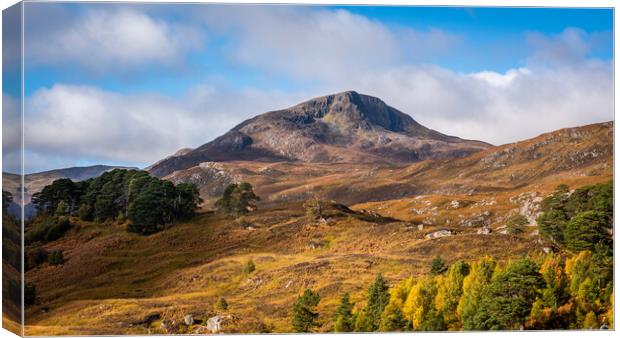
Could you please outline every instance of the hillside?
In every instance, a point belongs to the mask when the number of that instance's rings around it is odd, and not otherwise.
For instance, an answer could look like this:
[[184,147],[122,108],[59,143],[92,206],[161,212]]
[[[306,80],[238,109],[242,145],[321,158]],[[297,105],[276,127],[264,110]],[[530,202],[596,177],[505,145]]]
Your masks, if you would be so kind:
[[549,182],[583,180],[589,177],[611,177],[613,160],[613,123],[608,122],[580,127],[565,129],[541,135],[532,139],[491,148],[460,159],[425,161],[407,166],[393,166],[382,164],[346,164],[282,162],[270,163],[252,161],[206,162],[189,169],[175,172],[165,178],[177,183],[184,182],[197,184],[208,206],[220,195],[229,183],[245,181],[252,183],[260,196],[264,196],[262,203],[269,204],[291,201],[300,201],[314,195],[348,204],[395,199],[422,194],[471,194],[483,192],[492,193],[521,188],[535,189],[538,185]]
[[[613,126],[612,122],[554,131],[529,140],[492,148],[455,160],[429,160],[409,165],[236,161],[203,164],[165,176],[172,181],[197,183],[207,201],[203,210],[194,220],[180,222],[161,232],[147,237],[126,233],[124,224],[83,222],[74,217],[72,229],[60,239],[43,245],[46,250],[63,250],[66,262],[56,267],[43,264],[27,272],[25,277],[37,285],[39,303],[27,309],[26,335],[79,334],[205,333],[203,325],[178,325],[188,313],[201,320],[218,315],[223,316],[222,332],[291,332],[291,304],[304,288],[311,288],[321,294],[319,331],[330,331],[333,325],[332,314],[342,293],[349,292],[358,309],[363,304],[368,286],[379,271],[392,286],[406,277],[428,275],[432,258],[440,256],[450,263],[490,256],[501,262],[525,255],[540,257],[550,250],[548,242],[541,237],[535,220],[541,211],[540,202],[560,184],[567,184],[570,190],[591,184],[609,182],[613,177]],[[228,183],[250,181],[261,199],[258,210],[240,218],[213,213],[210,206]],[[323,220],[308,220],[301,201],[315,195],[325,202]],[[506,226],[511,217],[520,214],[527,220],[524,231],[517,234],[508,234]],[[215,302],[224,296],[229,305],[228,310],[216,309]],[[244,273],[247,260],[255,261],[256,272]]]
[[272,162],[333,163],[366,163],[405,164],[428,159],[449,158],[462,156],[490,147],[485,142],[464,140],[453,136],[448,136],[422,126],[408,115],[389,106],[378,98],[349,91],[342,93],[315,98],[286,109],[264,113],[241,123],[225,134],[208,143],[188,152],[165,159],[149,167],[149,172],[156,176],[163,177],[176,171],[190,168],[204,162],[247,161]]

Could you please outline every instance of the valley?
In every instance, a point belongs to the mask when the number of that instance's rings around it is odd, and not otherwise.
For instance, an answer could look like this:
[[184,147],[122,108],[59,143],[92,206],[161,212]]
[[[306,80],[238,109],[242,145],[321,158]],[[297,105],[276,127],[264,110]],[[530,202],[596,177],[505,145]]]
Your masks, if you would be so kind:
[[[557,130],[531,139],[500,146],[458,139],[427,129],[372,98],[348,93],[313,100],[278,113],[268,113],[243,123],[219,139],[193,150],[187,148],[147,168],[148,173],[171,183],[195,185],[203,201],[194,218],[174,220],[154,234],[145,235],[126,231],[131,221],[121,215],[101,221],[85,220],[75,212],[67,215],[71,227],[58,238],[28,246],[47,252],[63,252],[62,264],[35,263],[25,274],[26,280],[36,285],[36,302],[26,309],[25,335],[87,335],[199,333],[239,333],[292,332],[292,305],[306,288],[319,294],[315,332],[333,332],[335,311],[342,293],[349,293],[356,313],[360,313],[366,301],[368,287],[380,272],[392,289],[408,278],[423,280],[439,256],[448,265],[490,257],[503,265],[525,256],[540,260],[553,251],[562,255],[564,251],[541,234],[537,219],[543,213],[541,203],[562,184],[572,191],[584,186],[607,183],[613,179],[613,122]],[[270,148],[258,121],[279,119],[284,117],[299,127],[286,126],[311,142],[301,146],[317,153],[311,156],[297,148]],[[243,216],[218,212],[217,202],[232,184],[249,183],[261,201]],[[361,143],[385,134],[417,156],[408,159]],[[308,200],[319,204],[320,218],[309,217]],[[222,324],[214,332],[206,322],[217,317]],[[523,218],[518,232],[509,227],[516,216]],[[288,146],[277,131],[280,146]],[[217,305],[223,297],[228,306]],[[353,140],[342,135],[358,135]],[[251,260],[253,269],[246,268]]]

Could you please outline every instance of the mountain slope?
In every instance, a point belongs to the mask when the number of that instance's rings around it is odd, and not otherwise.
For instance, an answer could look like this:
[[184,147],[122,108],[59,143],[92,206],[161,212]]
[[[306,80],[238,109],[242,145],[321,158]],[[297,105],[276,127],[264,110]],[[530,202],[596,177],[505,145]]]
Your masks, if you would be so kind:
[[152,165],[148,170],[155,176],[163,177],[175,171],[190,168],[204,162],[215,161],[220,162],[237,160],[271,162],[286,161],[310,163],[378,163],[401,164],[417,162],[422,160],[459,157],[490,147],[485,142],[464,140],[457,137],[448,136],[422,126],[409,116],[387,105],[378,98],[349,91],[342,93],[315,98],[287,109],[269,112],[245,121],[214,140],[180,156],[174,156]]
[[546,181],[588,179],[588,177],[611,177],[613,160],[613,123],[608,122],[550,132],[531,139],[491,148],[458,159],[430,160],[405,166],[398,166],[368,163],[313,163],[291,162],[270,163],[251,161],[207,162],[185,170],[176,171],[165,178],[177,183],[184,182],[197,184],[203,197],[209,204],[221,195],[225,187],[231,183],[246,181],[251,183],[266,204],[303,200],[313,195],[347,204],[394,199],[421,194],[443,193],[448,194],[465,194],[509,190]]

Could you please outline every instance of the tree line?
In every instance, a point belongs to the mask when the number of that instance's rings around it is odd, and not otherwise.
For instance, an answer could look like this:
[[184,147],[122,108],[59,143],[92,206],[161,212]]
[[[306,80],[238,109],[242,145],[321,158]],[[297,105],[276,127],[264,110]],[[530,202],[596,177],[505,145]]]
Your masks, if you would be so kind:
[[180,183],[175,186],[172,182],[151,176],[146,171],[116,169],[105,173],[98,177],[76,182],[69,179],[59,179],[44,187],[42,191],[33,195],[32,202],[39,213],[59,218],[67,216],[76,216],[85,221],[104,222],[108,220],[128,221],[127,231],[148,235],[162,230],[165,225],[178,220],[190,218],[194,215],[198,205],[202,202],[197,188],[194,184]]
[[[365,305],[352,303],[349,293],[343,294],[332,318],[332,331],[339,332],[481,330],[554,329],[596,329],[613,327],[613,243],[611,232],[613,225],[613,181],[608,183],[586,186],[571,192],[564,184],[542,201],[542,214],[538,220],[541,235],[552,243],[556,251],[535,259],[527,257],[501,264],[488,256],[472,262],[458,261],[448,267],[443,259],[437,258],[432,261],[428,275],[402,280],[391,288],[380,273],[367,291]],[[319,315],[316,309],[321,297],[310,289],[306,289],[293,305],[292,327],[296,332],[310,332],[320,326]]]

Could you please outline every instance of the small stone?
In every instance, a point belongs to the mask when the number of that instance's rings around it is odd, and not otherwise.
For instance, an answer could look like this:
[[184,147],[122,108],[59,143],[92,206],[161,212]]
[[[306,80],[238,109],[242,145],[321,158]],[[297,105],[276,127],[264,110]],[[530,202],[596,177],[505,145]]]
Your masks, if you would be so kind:
[[192,315],[190,314],[184,316],[184,321],[185,325],[189,326],[190,325],[194,324],[194,319]]

